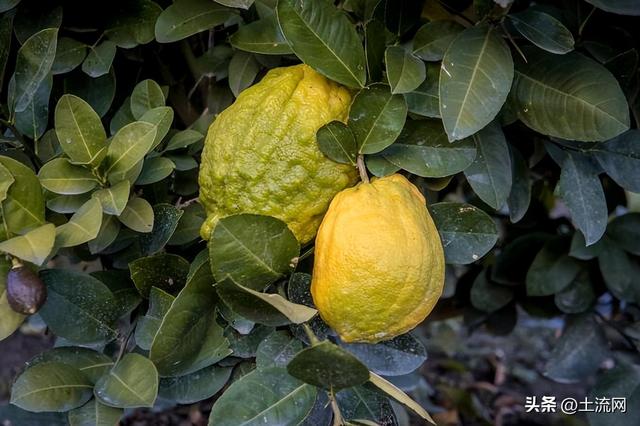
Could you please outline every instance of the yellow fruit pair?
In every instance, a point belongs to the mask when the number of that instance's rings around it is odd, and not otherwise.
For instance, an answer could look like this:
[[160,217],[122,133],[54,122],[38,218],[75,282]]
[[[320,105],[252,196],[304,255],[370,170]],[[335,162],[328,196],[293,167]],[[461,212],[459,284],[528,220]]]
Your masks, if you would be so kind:
[[411,330],[429,314],[441,294],[444,281],[444,257],[439,235],[426,207],[425,199],[416,187],[399,174],[356,185],[357,173],[354,167],[333,162],[324,156],[317,146],[315,134],[320,127],[334,120],[346,121],[351,98],[348,90],[328,80],[305,65],[271,70],[261,82],[245,90],[231,106],[217,117],[208,132],[200,169],[200,199],[209,216],[200,233],[207,240],[219,217],[241,213],[269,215],[284,220],[302,244],[314,238],[317,231],[312,287],[313,298],[321,316],[345,341],[376,342],[390,339]]

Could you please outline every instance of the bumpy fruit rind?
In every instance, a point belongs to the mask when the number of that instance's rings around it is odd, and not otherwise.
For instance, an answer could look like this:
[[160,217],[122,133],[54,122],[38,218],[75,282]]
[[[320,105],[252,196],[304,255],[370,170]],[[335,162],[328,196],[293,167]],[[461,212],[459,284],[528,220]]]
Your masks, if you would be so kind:
[[340,336],[344,342],[377,342],[390,339],[412,329],[426,318],[438,300],[443,290],[445,265],[443,249],[437,229],[426,207],[425,199],[416,187],[401,175],[392,175],[342,191],[333,199],[316,237],[314,271],[311,289],[314,302],[321,316]]
[[306,65],[298,65],[270,70],[262,81],[243,91],[235,102],[218,116],[209,129],[203,152],[199,176],[200,200],[207,212],[208,217],[201,229],[201,236],[207,240],[218,219],[234,214],[249,213],[272,216],[285,221],[299,241],[305,243],[313,239],[325,212],[335,194],[358,181],[355,167],[334,162],[323,155],[317,145],[315,134],[320,127],[334,120],[346,121],[351,98],[350,92],[345,88],[327,79]]

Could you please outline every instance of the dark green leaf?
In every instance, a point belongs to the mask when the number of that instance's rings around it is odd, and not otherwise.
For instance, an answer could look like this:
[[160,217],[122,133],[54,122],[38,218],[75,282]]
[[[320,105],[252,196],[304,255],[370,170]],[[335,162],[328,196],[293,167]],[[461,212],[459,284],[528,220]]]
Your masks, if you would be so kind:
[[107,406],[101,403],[98,400],[94,399],[84,405],[69,412],[69,416],[68,417],[70,426],[112,426],[118,424],[124,413],[122,409]]
[[285,331],[274,331],[261,342],[257,348],[256,359],[257,368],[261,369],[273,367],[285,367],[289,362],[302,348],[302,342],[296,339],[291,338],[289,334]]
[[11,403],[23,409],[34,412],[53,411],[63,412],[80,406],[87,402],[91,397],[92,384],[86,376],[75,367],[57,362],[43,362],[28,368],[18,376],[11,389]]
[[596,257],[600,254],[604,247],[604,242],[606,239],[605,237],[596,243],[590,246],[586,246],[586,242],[584,237],[582,233],[577,229],[572,238],[571,245],[569,252],[569,256],[582,260],[588,260],[592,259]]
[[281,55],[293,53],[283,34],[274,14],[241,27],[230,38],[231,45],[237,49],[260,54],[275,55]]
[[63,17],[63,9],[60,4],[50,3],[43,3],[36,1],[25,1],[17,10],[14,26],[14,30],[16,37],[20,44],[24,44],[27,40],[38,32],[44,29],[59,29],[61,25]]
[[140,318],[135,330],[135,339],[138,346],[144,350],[149,351],[153,342],[153,340],[161,324],[164,317],[175,299],[175,297],[164,291],[156,287],[152,287],[149,294],[149,308],[144,316]]
[[134,2],[128,2],[117,5],[120,6],[109,20],[108,27],[105,31],[106,36],[120,47],[125,48],[132,48],[140,44],[145,44],[151,42],[154,38],[154,28],[158,17],[163,10],[156,2],[149,0],[138,0]]
[[590,426],[626,426],[633,423],[637,419],[640,414],[638,409],[640,406],[640,372],[637,366],[621,362],[612,369],[605,371],[599,376],[595,385],[589,393],[588,400],[599,400],[603,401],[602,408],[606,407],[603,400],[604,398],[608,398],[611,403],[610,398],[626,398],[627,413],[615,412],[599,412],[601,413],[592,412],[586,413]]
[[367,66],[367,75],[369,81],[380,81],[382,77],[384,55],[386,48],[388,32],[383,24],[377,20],[371,20],[365,24],[365,54]]
[[132,93],[130,101],[130,106],[133,117],[139,120],[146,112],[155,108],[165,106],[165,97],[159,85],[154,80],[146,79],[136,85]]
[[115,97],[116,85],[116,76],[113,67],[109,73],[97,78],[93,78],[80,71],[75,71],[68,75],[64,82],[64,88],[67,93],[73,94],[87,101],[101,118],[108,112]]
[[234,95],[237,97],[243,90],[252,85],[261,67],[253,54],[240,51],[234,54],[229,64],[229,85]]
[[631,15],[636,16],[640,15],[640,5],[634,0],[586,0],[586,1],[603,10],[613,13],[624,15]]
[[203,134],[195,130],[187,129],[188,130],[179,131],[174,134],[169,141],[166,146],[165,151],[169,151],[174,150],[185,148],[200,141],[204,138]]
[[571,314],[575,314],[584,312],[588,310],[596,299],[594,292],[593,285],[590,280],[588,272],[586,271],[581,271],[571,284],[563,290],[555,294],[554,299],[556,306],[563,312]]
[[229,380],[233,369],[216,366],[211,366],[187,375],[178,377],[164,378],[160,379],[159,396],[175,402],[179,404],[192,404],[209,398],[219,392],[226,384]]
[[440,64],[427,63],[426,68],[426,78],[424,82],[414,90],[404,95],[408,107],[408,111],[412,113],[427,117],[436,118],[440,118],[439,101],[439,86]]
[[495,312],[504,307],[512,301],[514,297],[512,289],[506,286],[502,286],[492,282],[487,277],[486,270],[482,270],[473,283],[470,294],[471,304],[477,309],[490,313]]
[[93,254],[101,252],[114,242],[120,232],[121,226],[117,218],[109,215],[103,215],[102,223],[98,232],[98,235],[92,240],[88,242],[89,251]]
[[153,207],[154,215],[154,226],[151,232],[140,237],[140,244],[143,254],[148,255],[154,254],[163,249],[176,230],[179,221],[183,213],[183,211],[169,204],[158,204]]
[[386,376],[398,376],[408,374],[420,367],[427,358],[427,353],[425,348],[421,342],[411,334],[407,333],[390,340],[373,345],[364,343],[342,344],[341,346],[354,355],[368,367],[372,371],[378,374]]
[[536,256],[527,273],[526,279],[527,293],[530,296],[545,296],[555,294],[567,287],[577,276],[581,268],[580,262],[567,255],[568,245],[568,241],[561,238],[555,238],[546,243]]
[[461,25],[453,21],[440,21],[436,20],[428,23],[422,26],[415,35],[413,43],[413,53],[419,57],[426,61],[441,61],[443,58],[449,46],[464,29]]
[[349,420],[360,419],[370,420],[381,424],[392,426],[397,424],[395,420],[394,411],[388,399],[379,393],[371,389],[370,386],[356,386],[339,392],[336,396],[339,407],[344,418]]
[[385,52],[386,75],[393,94],[400,94],[412,92],[426,79],[426,70],[424,62],[412,54],[411,52],[400,46],[389,46]]
[[182,217],[181,216],[175,231],[168,242],[169,245],[180,245],[189,243],[199,238],[199,231],[206,217],[206,213],[201,204],[195,203],[184,208]]
[[392,144],[399,135],[405,123],[407,111],[407,106],[403,97],[399,95],[392,95],[389,86],[381,84],[375,84],[360,91],[355,97],[350,108],[348,124],[355,137],[359,153],[368,154],[373,154],[381,151],[388,146]]
[[27,362],[27,366],[33,366],[40,363],[46,363],[51,362],[62,363],[76,368],[81,372],[93,383],[94,383],[113,366],[114,362],[106,355],[91,349],[80,347],[58,347],[39,354]]
[[209,0],[178,0],[162,12],[158,18],[155,25],[155,36],[157,41],[161,43],[168,43],[178,41],[205,30],[207,30],[223,23],[233,16],[234,12],[233,10]]
[[524,158],[518,149],[509,146],[512,171],[512,186],[507,200],[507,204],[509,208],[509,215],[512,223],[519,222],[524,216],[528,210],[531,200],[531,189],[532,185],[530,177],[529,168]]
[[629,115],[627,102],[618,83],[608,70],[596,62],[576,52],[572,52],[565,55],[556,55],[533,49],[524,49],[528,60],[526,64],[521,61],[517,64],[514,84],[511,93],[514,106],[521,121],[531,128],[543,134],[570,140],[589,141],[600,141],[612,138],[629,129]]
[[163,253],[156,255],[137,259],[129,264],[129,269],[131,274],[131,278],[139,292],[144,297],[148,297],[152,287],[157,287],[170,293],[175,293],[181,289],[185,284],[185,279],[189,270],[189,263],[183,258],[174,254]]
[[472,164],[476,156],[476,144],[469,139],[454,143],[450,143],[439,120],[410,120],[406,124],[402,132],[395,143],[382,152],[384,158],[395,165],[414,174],[425,177],[443,177],[452,175],[466,169]]
[[82,70],[88,75],[93,78],[99,77],[108,73],[110,69],[117,50],[116,44],[110,41],[104,41],[95,47],[91,46],[88,54],[82,65]]
[[462,264],[472,263],[486,254],[496,244],[498,237],[498,233],[496,225],[489,215],[472,205],[458,203],[444,202],[431,205],[433,217],[441,237],[447,263]]
[[607,174],[621,186],[626,189],[633,192],[640,192],[640,174],[636,172],[640,166],[640,130],[633,129],[615,138],[595,146],[593,150],[595,157]]
[[420,18],[423,2],[422,0],[380,0],[376,5],[373,13],[374,17],[384,23],[389,30],[398,36],[402,35],[412,29],[415,24],[417,24]]
[[147,185],[159,182],[171,174],[174,170],[176,166],[174,162],[165,157],[155,157],[151,158],[146,158],[140,175],[136,181],[136,185]]
[[357,148],[355,138],[350,128],[345,124],[339,121],[333,121],[318,129],[316,136],[319,149],[329,158],[336,162],[355,165],[357,153]]
[[375,176],[380,177],[390,175],[401,169],[397,166],[384,158],[384,156],[380,154],[374,154],[365,156],[365,161],[367,169]]
[[262,290],[269,284],[281,278],[295,266],[295,259],[299,254],[299,244],[295,237],[284,222],[271,217],[248,214],[241,214],[220,219],[213,230],[209,244],[209,250],[213,275],[216,281],[221,281],[228,277],[238,284],[256,290]]
[[558,20],[552,16],[539,10],[530,8],[521,12],[507,15],[518,32],[527,39],[537,46],[552,53],[559,54],[564,54],[570,52],[574,47],[574,40],[570,31]]
[[157,396],[159,380],[157,371],[153,363],[142,355],[134,353],[128,353],[105,375],[97,382],[94,391],[96,398],[102,403],[111,407],[125,408],[146,407],[152,407]]
[[466,29],[451,44],[447,50],[442,62],[439,87],[440,111],[446,131],[451,141],[465,138],[477,132],[493,121],[504,104],[511,87],[513,76],[513,62],[508,46],[492,26],[481,25]]
[[615,297],[621,300],[633,302],[640,293],[634,284],[635,278],[640,271],[640,267],[620,248],[613,244],[606,244],[603,250],[598,256],[598,261],[603,278],[608,289]]
[[15,68],[15,92],[17,96],[13,110],[17,112],[24,111],[31,102],[41,82],[46,78],[50,71],[55,57],[58,28],[48,28],[38,32],[25,41],[18,51]]
[[18,130],[25,135],[37,140],[42,136],[47,128],[49,116],[49,102],[52,85],[52,77],[48,74],[41,82],[37,89],[31,101],[23,111],[15,112],[15,125]]
[[630,213],[614,218],[609,225],[607,231],[607,235],[618,245],[625,250],[635,255],[640,255],[640,213]]
[[350,87],[358,88],[363,87],[366,81],[365,56],[362,44],[355,28],[349,21],[344,12],[337,10],[333,4],[320,0],[279,0],[277,6],[277,15],[280,26],[292,50],[301,60],[329,78]]

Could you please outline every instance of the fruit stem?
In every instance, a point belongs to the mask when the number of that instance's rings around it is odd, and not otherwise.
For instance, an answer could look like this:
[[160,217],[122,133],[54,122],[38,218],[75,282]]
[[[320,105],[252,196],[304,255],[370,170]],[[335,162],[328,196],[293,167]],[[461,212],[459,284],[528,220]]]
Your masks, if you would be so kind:
[[12,269],[15,268],[19,268],[24,266],[20,260],[20,259],[17,258],[12,256],[11,258],[12,264]]
[[369,179],[364,161],[364,157],[361,153],[357,156],[357,160],[356,164],[360,175],[361,180],[365,183],[370,183]]

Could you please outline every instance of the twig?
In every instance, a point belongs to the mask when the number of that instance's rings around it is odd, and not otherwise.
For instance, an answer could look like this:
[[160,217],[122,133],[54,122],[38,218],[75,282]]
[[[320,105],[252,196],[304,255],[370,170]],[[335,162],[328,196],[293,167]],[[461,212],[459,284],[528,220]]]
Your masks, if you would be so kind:
[[366,167],[364,161],[364,157],[361,153],[357,157],[357,166],[360,176],[361,180],[365,183],[370,183],[369,178],[367,174]]

